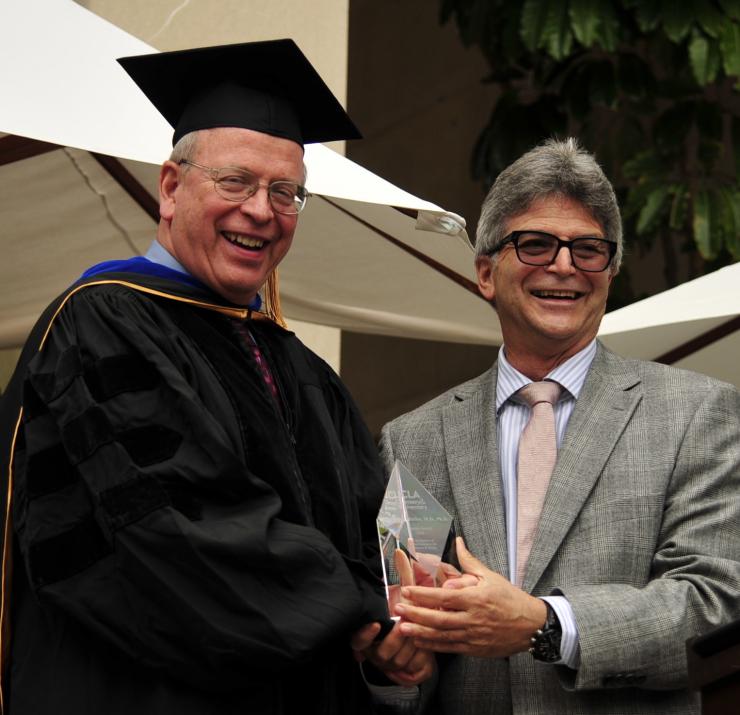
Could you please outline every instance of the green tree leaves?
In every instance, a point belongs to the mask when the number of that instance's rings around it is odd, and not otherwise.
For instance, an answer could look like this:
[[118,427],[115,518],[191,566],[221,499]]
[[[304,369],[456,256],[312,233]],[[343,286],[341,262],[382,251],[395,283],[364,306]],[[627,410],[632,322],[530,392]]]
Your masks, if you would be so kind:
[[592,0],[572,0],[569,5],[569,9],[571,25],[575,37],[580,44],[588,48],[595,44],[597,39],[600,21],[599,13],[594,12],[594,6],[601,3],[596,3]]
[[568,4],[554,0],[526,0],[522,9],[520,34],[525,47],[532,52],[542,48],[552,57],[557,60],[561,60],[571,52],[573,41],[573,36],[568,15]]
[[573,48],[574,41],[587,48],[597,46],[611,52],[616,49],[618,34],[618,23],[612,0],[525,0],[521,14],[521,38],[526,48],[531,52],[544,49],[554,60],[562,60],[569,55]]
[[719,187],[714,189],[703,188],[698,191],[694,198],[693,223],[695,241],[700,253],[705,260],[715,260],[726,243],[735,260],[740,260],[740,253],[738,249],[738,233],[740,226],[736,222],[737,210],[739,205],[737,191],[733,191],[727,187]]
[[737,78],[740,74],[740,26],[735,22],[728,22],[722,26],[718,34],[719,45],[721,50],[724,70],[727,75]]
[[710,212],[711,211],[709,193],[704,190],[700,190],[694,198],[693,223],[694,238],[699,251],[705,258],[713,256],[712,235],[711,229]]
[[[688,44],[688,50],[694,76],[700,85],[705,85],[715,80],[721,65],[728,76],[740,76],[740,25],[732,16],[740,12],[740,2],[726,2],[718,4],[729,9],[721,9],[710,0],[683,0],[675,2],[619,0],[525,0],[521,10],[520,36],[525,48],[531,52],[543,50],[553,59],[561,61],[580,46],[586,49],[600,48],[608,52],[616,52],[620,40],[625,40],[625,27],[620,25],[618,10],[631,9],[633,13],[631,17],[642,33],[648,34],[660,28],[667,39],[674,44]],[[451,0],[444,0],[447,17],[455,3]],[[470,8],[480,7],[480,3],[464,3]],[[479,9],[477,26],[481,27]],[[465,27],[473,25],[472,17]],[[464,36],[469,39],[469,32]]]
[[696,2],[691,0],[683,0],[679,2],[663,3],[661,8],[662,12],[662,25],[666,35],[672,42],[679,43],[687,37],[696,16]]
[[709,84],[715,80],[721,67],[721,57],[718,43],[695,30],[689,45],[689,56],[692,70],[699,85],[705,85]]
[[660,185],[652,190],[647,196],[643,206],[639,213],[636,228],[638,236],[644,234],[648,231],[653,230],[657,227],[658,222],[664,213],[671,187],[666,185]]

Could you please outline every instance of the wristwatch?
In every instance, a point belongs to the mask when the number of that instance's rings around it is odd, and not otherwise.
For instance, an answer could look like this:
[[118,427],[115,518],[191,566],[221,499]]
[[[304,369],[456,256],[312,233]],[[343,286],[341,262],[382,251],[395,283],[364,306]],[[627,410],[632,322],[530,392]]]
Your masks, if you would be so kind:
[[537,660],[548,663],[554,663],[561,659],[560,649],[562,636],[562,627],[556,614],[548,602],[545,601],[547,612],[547,617],[544,626],[537,630],[530,640],[531,645],[529,651],[535,660]]

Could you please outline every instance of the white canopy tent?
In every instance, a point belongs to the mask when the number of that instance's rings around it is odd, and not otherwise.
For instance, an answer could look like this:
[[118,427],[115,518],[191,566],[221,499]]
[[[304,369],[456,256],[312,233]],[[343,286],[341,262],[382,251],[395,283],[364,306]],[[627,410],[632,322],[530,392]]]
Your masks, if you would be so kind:
[[623,355],[658,361],[708,374],[740,386],[740,262],[605,315],[602,322],[599,337],[610,348]]
[[[18,346],[47,302],[92,263],[143,253],[154,235],[158,167],[170,149],[171,129],[115,61],[116,57],[154,52],[149,46],[69,0],[4,0],[0,7],[0,130],[9,136],[0,137],[0,242],[3,258],[0,269],[0,348]],[[308,189],[314,195],[301,217],[291,253],[280,267],[281,295],[287,317],[361,332],[496,345],[501,339],[494,310],[476,294],[471,250],[461,218],[404,191],[323,146],[311,145],[306,150]]]

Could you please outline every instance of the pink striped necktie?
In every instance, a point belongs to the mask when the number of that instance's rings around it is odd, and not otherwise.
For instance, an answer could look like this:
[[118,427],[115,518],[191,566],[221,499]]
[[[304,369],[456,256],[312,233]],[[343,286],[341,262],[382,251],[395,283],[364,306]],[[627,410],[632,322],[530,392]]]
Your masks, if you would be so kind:
[[557,402],[562,389],[560,385],[551,381],[543,381],[529,384],[517,392],[515,396],[531,408],[530,418],[521,435],[518,453],[517,482],[517,549],[516,584],[522,586],[525,570],[538,525],[549,482],[557,456],[557,448],[553,405]]

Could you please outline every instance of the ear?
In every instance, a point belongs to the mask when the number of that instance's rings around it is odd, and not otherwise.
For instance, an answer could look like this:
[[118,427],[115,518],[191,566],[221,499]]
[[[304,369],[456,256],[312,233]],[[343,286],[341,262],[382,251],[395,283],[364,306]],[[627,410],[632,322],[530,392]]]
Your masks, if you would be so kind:
[[487,301],[494,303],[495,299],[494,266],[494,262],[490,256],[482,255],[475,258],[475,266],[478,278],[478,287],[481,294]]
[[180,166],[174,162],[167,160],[162,166],[160,170],[159,183],[159,207],[160,217],[165,220],[171,221],[174,215],[176,199],[175,194],[180,182]]

